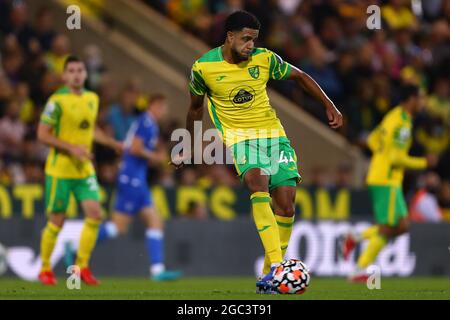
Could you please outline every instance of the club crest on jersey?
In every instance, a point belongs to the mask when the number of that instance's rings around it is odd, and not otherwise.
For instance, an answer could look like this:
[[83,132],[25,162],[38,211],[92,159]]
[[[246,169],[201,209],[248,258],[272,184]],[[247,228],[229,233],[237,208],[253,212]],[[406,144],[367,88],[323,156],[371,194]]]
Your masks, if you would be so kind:
[[260,74],[259,70],[259,66],[256,66],[248,68],[248,71],[252,78],[257,79],[258,79]]
[[89,121],[85,119],[86,120],[84,120],[81,122],[79,127],[81,128],[79,129],[87,129],[91,126],[90,125]]

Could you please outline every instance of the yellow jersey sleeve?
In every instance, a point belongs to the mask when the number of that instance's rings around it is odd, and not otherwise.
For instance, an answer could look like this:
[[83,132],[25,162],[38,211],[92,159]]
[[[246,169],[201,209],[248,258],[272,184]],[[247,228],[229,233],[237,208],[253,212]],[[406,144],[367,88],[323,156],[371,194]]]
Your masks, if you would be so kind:
[[269,78],[275,80],[282,80],[286,79],[289,75],[291,71],[291,65],[287,62],[283,60],[280,56],[273,52],[269,50],[267,50],[267,51],[269,55]]
[[370,150],[373,152],[380,148],[381,144],[382,134],[382,129],[378,126],[370,133],[367,139],[367,144]]
[[201,96],[205,95],[207,92],[207,87],[200,68],[199,63],[197,60],[193,65],[191,71],[189,87],[190,92],[194,95]]
[[40,121],[43,123],[53,126],[57,126],[60,120],[62,111],[60,105],[54,98],[50,97],[46,105],[42,114],[41,113]]
[[382,142],[388,146],[389,146],[389,157],[391,165],[395,168],[410,169],[422,169],[427,166],[426,159],[422,157],[413,157],[408,154],[411,143],[411,127],[405,127],[399,117],[388,117],[383,123],[382,129],[386,132],[385,137],[386,141]]
[[403,151],[398,149],[394,148],[391,153],[390,156],[392,165],[397,168],[418,169],[422,169],[426,168],[427,164],[426,158],[422,157],[416,157],[410,156]]

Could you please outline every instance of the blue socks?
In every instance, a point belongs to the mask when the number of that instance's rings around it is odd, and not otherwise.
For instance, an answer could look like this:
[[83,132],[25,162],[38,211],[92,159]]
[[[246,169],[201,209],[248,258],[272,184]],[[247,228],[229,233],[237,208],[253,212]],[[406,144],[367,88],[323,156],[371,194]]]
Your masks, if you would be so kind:
[[119,233],[116,225],[111,221],[107,221],[100,225],[99,231],[96,244],[102,243],[105,240],[115,238],[117,237]]
[[158,229],[147,229],[146,234],[146,241],[147,249],[150,260],[150,266],[151,264],[150,270],[152,275],[155,275],[164,271],[165,270],[164,261],[164,248],[163,235],[163,231]]

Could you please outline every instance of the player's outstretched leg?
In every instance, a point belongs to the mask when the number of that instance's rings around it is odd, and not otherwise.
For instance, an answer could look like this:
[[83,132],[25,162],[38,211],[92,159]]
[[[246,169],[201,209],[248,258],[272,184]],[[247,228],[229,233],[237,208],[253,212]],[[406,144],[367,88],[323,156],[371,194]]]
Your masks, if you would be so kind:
[[[293,226],[295,217],[295,201],[296,187],[285,185],[287,186],[281,186],[273,189],[271,193],[272,197],[275,216],[275,218],[279,232],[280,244],[282,252],[282,257],[284,258],[289,242],[292,231]],[[271,265],[270,260],[267,254],[265,256],[263,271],[263,274],[267,274],[270,270]]]
[[344,260],[348,260],[351,254],[356,247],[361,241],[370,239],[373,235],[377,234],[378,230],[378,225],[374,225],[369,227],[362,232],[349,232],[339,238],[339,253],[343,258]]
[[258,280],[256,284],[257,293],[275,293],[272,286],[273,272],[277,266],[282,262],[282,252],[280,242],[280,238],[276,220],[270,205],[271,199],[268,189],[268,176],[262,174],[261,169],[257,168],[249,169],[245,176],[245,182],[251,194],[252,212],[253,218],[264,248],[265,252],[269,259],[270,263],[270,271]]
[[358,259],[357,264],[357,268],[353,274],[349,278],[350,281],[359,282],[366,282],[368,277],[366,270],[369,265],[373,263],[381,250],[387,243],[391,233],[391,228],[387,226],[377,226],[377,228],[372,227],[368,229],[363,232],[363,237],[368,239],[368,244],[366,248],[362,253]]
[[[114,212],[110,221],[106,221],[100,225],[97,238],[96,245],[100,244],[108,240],[116,238],[120,235],[126,233],[130,221],[130,217],[127,214],[123,213]],[[71,245],[69,241],[65,246],[64,250],[65,250],[64,256],[65,266],[67,267],[75,263],[76,252]]]
[[147,227],[145,236],[146,245],[150,261],[150,273],[152,281],[167,281],[176,280],[182,277],[182,272],[174,270],[166,270],[164,260],[164,224],[161,217],[153,207],[146,207],[141,211],[146,221]]
[[40,253],[42,264],[40,272],[38,277],[39,281],[45,285],[55,285],[57,281],[52,269],[50,258],[57,240],[58,235],[62,228],[64,221],[64,214],[55,214],[51,213],[49,216],[49,219],[42,233],[40,247]]
[[89,267],[89,263],[91,255],[96,243],[100,224],[101,224],[101,210],[99,202],[94,200],[86,200],[81,203],[86,216],[81,233],[78,251],[76,261],[76,265],[80,267],[80,277],[83,282],[89,285],[98,285],[100,283],[93,275]]
[[399,221],[397,226],[393,227],[385,225],[374,226],[367,229],[362,233],[363,239],[368,239],[369,241],[368,245],[364,251],[360,256],[357,263],[357,270],[350,276],[349,280],[356,282],[366,282],[368,278],[366,271],[367,267],[375,261],[379,253],[389,240],[397,237],[407,232],[409,228],[409,224],[407,218],[401,218]]

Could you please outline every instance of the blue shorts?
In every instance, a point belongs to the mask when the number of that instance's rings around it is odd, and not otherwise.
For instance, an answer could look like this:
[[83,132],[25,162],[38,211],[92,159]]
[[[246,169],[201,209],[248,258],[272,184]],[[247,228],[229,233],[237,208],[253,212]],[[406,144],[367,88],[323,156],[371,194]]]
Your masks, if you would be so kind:
[[130,178],[129,176],[121,174],[119,177],[117,185],[117,190],[115,206],[115,211],[117,212],[124,213],[130,215],[135,215],[141,211],[144,208],[153,206],[153,203],[150,190],[146,182],[142,180],[135,178]]

